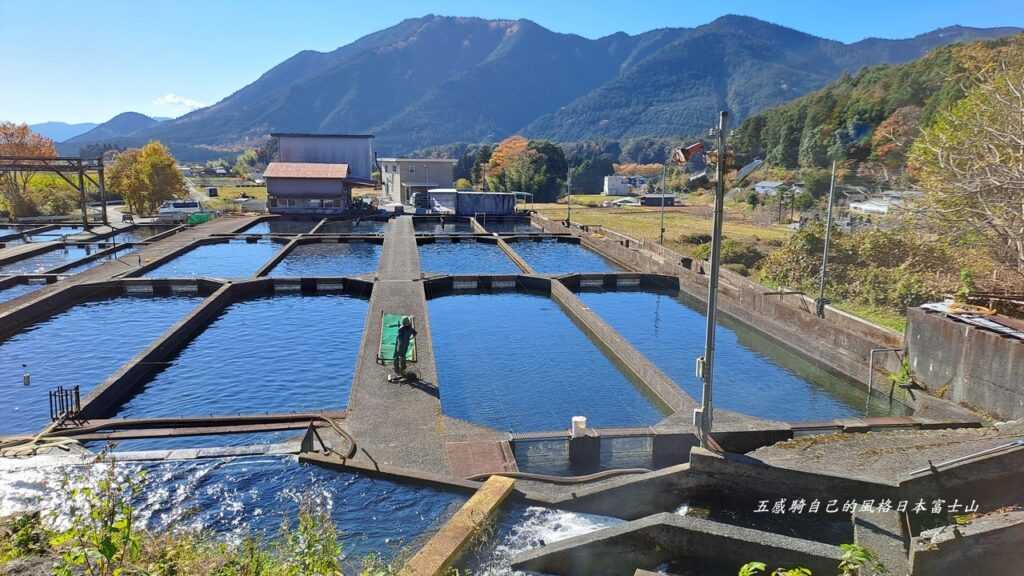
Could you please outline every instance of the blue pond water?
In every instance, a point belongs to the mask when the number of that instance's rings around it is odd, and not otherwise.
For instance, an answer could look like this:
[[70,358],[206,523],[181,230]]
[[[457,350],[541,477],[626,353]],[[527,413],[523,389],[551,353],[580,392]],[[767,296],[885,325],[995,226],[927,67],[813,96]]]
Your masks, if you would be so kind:
[[[300,503],[304,502],[328,512],[340,532],[345,558],[344,574],[359,573],[359,564],[366,553],[375,552],[390,557],[404,547],[414,548],[444,523],[465,501],[465,496],[428,487],[405,484],[300,464],[290,457],[252,457],[245,458],[139,464],[118,464],[119,475],[146,473],[145,487],[136,503],[138,519],[145,528],[157,533],[169,528],[204,529],[229,540],[236,540],[244,536],[274,537],[285,519],[294,524]],[[63,496],[59,490],[61,479],[68,468],[51,468],[0,472],[0,512],[7,514],[32,509],[59,507]],[[86,474],[97,476],[91,467],[78,467],[70,470],[73,478]]]
[[0,290],[0,302],[4,302],[35,291],[46,285],[44,282],[23,283],[17,284]]
[[441,234],[454,234],[473,233],[474,231],[471,224],[467,221],[458,221],[446,220],[443,225],[439,220],[414,220],[414,229],[416,233]]
[[125,243],[142,242],[155,235],[166,231],[170,229],[169,227],[149,226],[138,226],[130,230],[124,232],[120,232],[103,240],[105,242],[120,244]]
[[275,218],[267,221],[259,222],[245,229],[243,232],[251,234],[289,234],[308,233],[320,220],[299,220],[279,218]]
[[251,276],[284,245],[262,240],[255,243],[248,243],[244,241],[234,241],[201,245],[154,269],[145,274],[146,277],[185,277],[208,276],[229,278]]
[[527,234],[540,233],[543,231],[527,222],[507,221],[487,221],[482,223],[486,229],[490,232],[505,234]]
[[[821,420],[864,414],[866,395],[849,380],[825,369],[748,327],[722,318],[717,334],[715,403],[722,408],[764,418],[798,421]],[[701,385],[693,370],[694,359],[703,353],[705,318],[700,304],[674,296],[647,292],[584,292],[579,294],[582,301],[618,331],[693,397],[699,399]],[[873,414],[890,413],[887,405],[874,405]]]
[[454,274],[519,274],[520,270],[497,245],[473,242],[460,242],[456,243],[435,243],[419,245],[420,267],[422,271],[427,272]]
[[657,423],[663,416],[561,311],[556,303],[545,297],[522,294],[466,295],[441,297],[428,302],[433,343],[436,359],[442,406],[446,414],[500,429],[518,431],[559,430],[568,428],[572,416],[585,415],[595,427],[643,426]]
[[587,273],[615,272],[621,270],[617,266],[595,253],[578,244],[558,242],[515,241],[509,244],[536,271],[543,274]]
[[362,242],[358,243],[315,243],[298,245],[278,264],[271,271],[270,276],[298,276],[302,277],[323,276],[351,276],[376,271],[382,249],[381,245]]
[[10,263],[0,268],[0,275],[11,275],[31,273],[42,273],[61,265],[74,261],[94,253],[102,249],[93,244],[75,245],[63,245],[34,256]]
[[365,220],[361,220],[357,222],[352,220],[336,220],[326,222],[316,233],[365,234],[378,234],[383,233],[387,222],[383,221]]
[[339,295],[296,295],[249,299],[233,304],[191,342],[118,411],[118,417],[142,417],[304,411],[342,408],[346,405],[368,304],[365,300]]
[[62,236],[73,235],[81,233],[85,228],[81,226],[59,226],[59,227],[33,235],[34,241],[45,241],[57,239]]
[[[4,418],[0,420],[0,435],[33,431],[42,427],[48,420],[48,390],[60,385],[68,387],[80,384],[82,397],[94,386],[105,379],[200,302],[200,298],[190,297],[145,298],[125,297],[108,300],[84,302],[24,329],[14,336],[0,342],[0,405],[4,406]],[[22,386],[23,364],[27,364],[32,377],[30,388]]]
[[139,250],[133,247],[121,249],[97,259],[82,263],[61,272],[61,274],[65,274],[69,275],[76,274],[100,265],[116,260],[120,261],[120,265],[125,271],[138,264],[137,258],[128,256],[135,253]]

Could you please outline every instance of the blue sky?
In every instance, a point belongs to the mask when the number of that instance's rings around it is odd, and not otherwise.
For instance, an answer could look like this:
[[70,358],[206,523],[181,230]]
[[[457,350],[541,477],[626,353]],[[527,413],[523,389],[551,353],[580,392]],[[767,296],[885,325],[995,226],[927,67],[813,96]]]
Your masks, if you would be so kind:
[[1019,0],[833,0],[687,1],[674,0],[594,1],[560,0],[478,1],[460,0],[361,2],[320,0],[236,0],[131,0],[0,0],[0,52],[3,64],[3,86],[0,90],[0,119],[34,123],[48,120],[101,121],[129,109],[156,116],[177,116],[194,107],[215,102],[253,80],[274,65],[303,49],[328,51],[401,20],[430,13],[491,18],[528,18],[555,31],[598,37],[618,31],[636,33],[659,27],[698,26],[728,12],[753,16],[824,37],[849,42],[868,37],[903,38],[952,24],[975,26],[1024,26],[1024,3]]

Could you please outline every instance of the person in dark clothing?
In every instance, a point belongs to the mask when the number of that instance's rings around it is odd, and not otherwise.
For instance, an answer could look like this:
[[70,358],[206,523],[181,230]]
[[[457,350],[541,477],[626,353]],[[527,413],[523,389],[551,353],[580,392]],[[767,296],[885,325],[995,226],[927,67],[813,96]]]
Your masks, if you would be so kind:
[[397,334],[394,358],[394,367],[396,374],[396,378],[403,378],[405,374],[406,364],[406,355],[408,351],[410,343],[417,333],[413,327],[409,317],[404,317]]

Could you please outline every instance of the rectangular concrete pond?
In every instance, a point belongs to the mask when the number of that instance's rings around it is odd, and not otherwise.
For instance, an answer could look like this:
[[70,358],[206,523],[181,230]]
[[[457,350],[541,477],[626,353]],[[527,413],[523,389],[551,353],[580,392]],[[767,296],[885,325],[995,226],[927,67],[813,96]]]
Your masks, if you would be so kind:
[[591,251],[576,243],[557,242],[549,240],[540,242],[525,240],[509,242],[510,246],[537,272],[543,274],[590,273],[616,272],[622,269],[595,252]]
[[[80,385],[82,397],[150,343],[165,330],[184,316],[202,300],[197,297],[124,297],[113,299],[84,302],[30,326],[6,340],[0,340],[0,405],[4,406],[5,417],[0,420],[0,435],[36,431],[48,423],[48,391],[59,386],[67,388]],[[22,377],[26,369],[31,375],[31,386],[22,386]]]
[[485,227],[488,232],[503,234],[529,234],[542,233],[541,229],[533,226],[528,222],[506,221],[485,221],[480,223]]
[[296,294],[239,301],[230,306],[147,382],[141,390],[118,410],[117,417],[159,417],[313,411],[342,408],[346,405],[368,304],[365,300],[339,295],[310,296]]
[[315,227],[319,220],[313,219],[301,219],[273,218],[268,220],[256,223],[243,230],[244,233],[253,234],[291,234],[308,233]]
[[206,276],[227,278],[251,276],[284,245],[264,240],[253,243],[237,240],[226,242],[200,245],[146,273],[145,277],[191,277]]
[[79,225],[61,225],[56,228],[32,235],[32,241],[46,241],[57,240],[64,236],[68,236],[78,234],[84,232],[84,227]]
[[[817,364],[747,326],[721,316],[717,336],[714,397],[717,407],[768,419],[797,421],[824,420],[865,414],[866,395],[856,383]],[[694,373],[694,360],[703,353],[705,325],[704,306],[688,298],[650,292],[581,292],[579,298],[694,398],[700,400],[701,383]],[[890,413],[887,403],[872,401],[871,415],[886,415]]]
[[[187,461],[117,464],[127,476],[145,472],[145,488],[134,503],[139,527],[158,534],[184,528],[204,531],[219,539],[234,541],[251,536],[261,541],[276,536],[283,521],[296,522],[301,503],[326,512],[337,528],[344,549],[343,574],[360,574],[362,559],[371,552],[380,553],[385,561],[390,561],[432,534],[464,503],[466,496],[426,486],[403,483],[300,464],[290,457],[248,457]],[[14,514],[48,500],[66,472],[76,475],[90,470],[50,467],[12,471],[0,470],[0,513]]]
[[95,244],[67,244],[58,246],[37,255],[0,266],[0,275],[10,275],[40,273],[85,257],[104,249]]
[[130,230],[118,233],[103,240],[105,242],[119,244],[124,243],[143,242],[155,235],[171,229],[171,226],[138,226]]
[[419,245],[420,265],[421,271],[448,274],[517,274],[521,272],[511,259],[495,244],[476,242],[438,242]]
[[330,220],[323,225],[316,233],[321,234],[382,234],[387,224],[387,221],[365,220]]
[[316,276],[351,276],[374,272],[377,268],[382,249],[382,245],[365,242],[343,243],[314,243],[297,245],[285,258],[272,269],[269,276],[311,277]]
[[555,303],[546,297],[515,293],[511,294],[446,296],[428,301],[431,328],[443,411],[448,415],[514,432],[567,429],[573,416],[587,416],[592,427],[627,427],[653,425],[664,416],[564,314]]
[[441,221],[432,219],[428,220],[414,219],[414,229],[417,234],[469,234],[475,232],[469,221],[449,220]]

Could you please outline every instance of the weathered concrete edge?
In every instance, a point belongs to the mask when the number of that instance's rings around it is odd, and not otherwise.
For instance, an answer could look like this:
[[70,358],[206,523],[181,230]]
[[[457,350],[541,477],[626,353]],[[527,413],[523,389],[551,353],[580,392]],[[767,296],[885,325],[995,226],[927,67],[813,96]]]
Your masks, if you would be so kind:
[[446,573],[469,545],[477,533],[482,529],[512,491],[515,481],[504,476],[491,476],[481,487],[404,566],[399,574],[411,576],[439,576]]
[[337,456],[325,455],[313,452],[301,452],[299,456],[299,461],[340,470],[353,470],[369,475],[393,480],[433,486],[465,492],[474,492],[480,488],[483,483],[460,479],[456,477],[388,465],[384,464],[375,466],[365,465],[353,460],[345,460]]
[[672,413],[695,408],[698,404],[684,392],[646,357],[601,318],[583,304],[576,295],[558,280],[552,280],[550,296],[576,324],[580,326],[587,335],[629,372],[633,379],[645,387],[648,392],[666,409]]
[[[835,569],[843,553],[838,547],[778,534],[670,513],[660,513],[580,536],[573,537],[518,554],[512,558],[512,568],[564,574],[610,574],[627,565],[631,568],[654,568],[667,559],[687,556],[719,559],[720,546],[695,546],[687,550],[670,550],[672,534],[687,533],[699,534],[706,539],[714,539],[729,547],[730,557],[741,564],[744,556],[776,565],[797,562],[823,574]],[[613,542],[636,539],[641,548],[647,548],[644,544],[656,544],[648,549],[637,550],[632,558],[623,557]],[[576,561],[586,556],[591,558],[590,567],[581,566]],[[746,552],[739,552],[737,548],[744,548]]]

